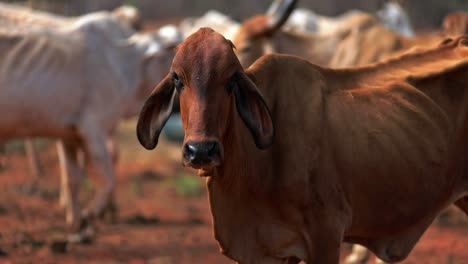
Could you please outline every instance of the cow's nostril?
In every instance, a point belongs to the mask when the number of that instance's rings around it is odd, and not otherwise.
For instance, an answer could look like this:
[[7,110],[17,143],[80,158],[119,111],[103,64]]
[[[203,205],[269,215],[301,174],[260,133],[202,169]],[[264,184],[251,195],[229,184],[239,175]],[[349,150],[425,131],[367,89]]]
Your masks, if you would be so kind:
[[191,156],[195,154],[197,151],[197,147],[193,145],[189,144],[186,144],[186,149],[187,153]]
[[184,156],[188,157],[191,163],[192,162],[196,161],[198,153],[198,149],[197,146],[190,144],[186,144],[185,147]]
[[208,157],[212,157],[217,154],[217,150],[218,148],[216,143],[214,142],[213,141],[210,145],[209,147],[208,145]]

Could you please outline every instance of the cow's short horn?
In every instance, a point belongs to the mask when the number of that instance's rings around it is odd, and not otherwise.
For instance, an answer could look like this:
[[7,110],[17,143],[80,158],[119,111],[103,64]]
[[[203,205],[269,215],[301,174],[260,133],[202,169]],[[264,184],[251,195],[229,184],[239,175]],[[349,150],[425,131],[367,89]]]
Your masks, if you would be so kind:
[[269,32],[273,32],[279,29],[287,20],[295,8],[297,4],[298,0],[276,0],[270,7],[267,12],[267,15],[271,18],[269,22]]

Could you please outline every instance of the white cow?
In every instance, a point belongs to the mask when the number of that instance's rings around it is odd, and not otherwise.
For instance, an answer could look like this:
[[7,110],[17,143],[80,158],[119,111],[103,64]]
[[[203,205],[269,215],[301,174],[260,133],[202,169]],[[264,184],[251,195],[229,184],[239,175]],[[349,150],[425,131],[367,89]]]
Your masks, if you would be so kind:
[[[127,38],[136,32],[127,26],[131,26],[134,30],[141,25],[141,17],[138,10],[134,7],[122,5],[111,12],[102,11],[89,14],[83,17],[66,17],[36,10],[17,5],[11,4],[0,3],[0,25],[3,32],[12,32],[23,34],[27,34],[31,32],[35,32],[50,28],[59,28],[70,25],[78,20],[83,23],[87,20],[98,20],[105,21],[104,17],[114,16],[125,24],[114,24],[106,28],[102,28],[102,32],[107,32],[108,35],[115,40]],[[41,172],[40,164],[37,153],[31,140],[27,139],[25,142],[26,151],[30,168],[36,182],[40,180]],[[60,203],[64,208],[67,203],[66,197],[65,178],[65,173],[62,173],[62,186],[60,196]],[[113,140],[109,139],[107,144],[109,149],[113,154],[114,161],[118,154]],[[162,41],[168,44],[178,41],[174,36],[165,36],[160,36]],[[59,141],[58,145],[60,154],[62,148]],[[59,159],[63,162],[63,156],[59,155]],[[102,27],[106,27],[105,23],[100,22]],[[64,172],[64,168],[62,168],[61,172]]]
[[[0,3],[0,25],[2,31],[17,32],[25,33],[46,28],[55,28],[64,26],[70,24],[80,18],[78,17],[68,17],[57,15],[50,13],[31,9],[31,8],[13,4]],[[114,9],[111,13],[105,12],[100,12],[94,13],[95,15],[99,14],[102,16],[114,16],[132,27],[136,29],[140,27],[142,22],[139,11],[134,7],[124,5]],[[31,140],[27,139],[25,142],[25,147],[31,172],[34,176],[35,181],[39,180],[42,173],[37,152]],[[114,37],[127,37],[134,33],[134,32],[125,28],[123,33]],[[66,201],[63,188],[61,188],[60,204],[65,207]],[[113,148],[113,143],[110,139],[108,147]]]
[[[286,30],[292,30],[300,32],[311,32],[332,33],[338,31],[340,27],[347,24],[356,15],[364,13],[363,11],[357,10],[350,10],[338,16],[332,17],[320,15],[311,10],[302,8],[297,8],[291,15],[283,28]],[[386,27],[405,36],[414,36],[414,32],[408,15],[401,5],[396,2],[389,1],[384,4],[382,8],[375,13],[376,18]],[[274,5],[270,9],[273,13]]]
[[[77,163],[77,153],[80,148],[86,152],[86,159],[102,179],[103,185],[98,189],[95,199],[85,211],[83,219],[90,220],[104,212],[106,208],[112,204],[112,198],[115,187],[115,179],[112,161],[106,146],[107,139],[111,137],[120,119],[138,114],[143,101],[148,93],[163,76],[172,59],[172,49],[165,50],[160,44],[158,37],[134,33],[131,37],[127,37],[127,32],[133,32],[128,26],[117,19],[104,13],[99,13],[81,17],[70,24],[54,29],[38,29],[25,33],[8,30],[0,30],[0,51],[2,58],[0,62],[0,112],[5,113],[0,119],[0,140],[27,137],[49,137],[62,139],[59,145],[62,169],[68,202],[66,209],[66,221],[75,230],[80,229],[80,216],[77,204],[78,180],[82,170]],[[76,239],[80,240],[88,234],[81,229]]]

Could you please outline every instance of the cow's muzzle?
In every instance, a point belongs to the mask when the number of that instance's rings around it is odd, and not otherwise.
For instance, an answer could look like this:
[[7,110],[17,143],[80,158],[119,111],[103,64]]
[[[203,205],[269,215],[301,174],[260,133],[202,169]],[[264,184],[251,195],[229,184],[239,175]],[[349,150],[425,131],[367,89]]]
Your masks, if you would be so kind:
[[185,142],[183,149],[183,162],[184,166],[188,166],[192,167],[196,169],[206,169],[215,167],[221,164],[221,157],[220,144],[215,141],[203,141],[201,142]]

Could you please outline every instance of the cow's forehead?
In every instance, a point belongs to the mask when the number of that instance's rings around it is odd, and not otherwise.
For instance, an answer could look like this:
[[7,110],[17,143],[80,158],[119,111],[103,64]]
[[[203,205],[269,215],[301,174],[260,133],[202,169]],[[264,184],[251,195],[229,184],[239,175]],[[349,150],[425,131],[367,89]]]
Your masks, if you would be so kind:
[[173,64],[173,70],[178,71],[183,71],[187,78],[196,78],[203,81],[212,81],[216,78],[223,78],[225,74],[229,74],[234,71],[240,65],[232,49],[232,44],[220,34],[208,28],[202,28],[187,38],[177,49]]

